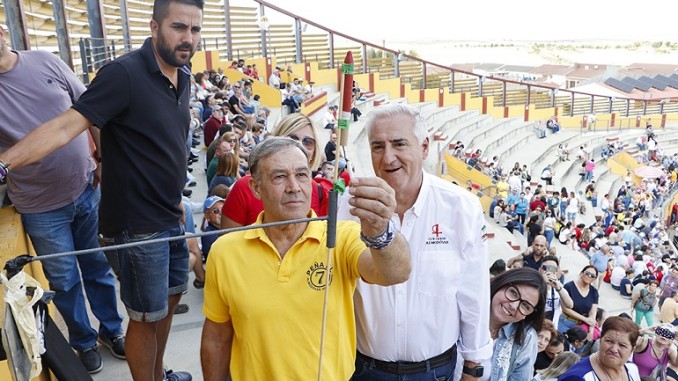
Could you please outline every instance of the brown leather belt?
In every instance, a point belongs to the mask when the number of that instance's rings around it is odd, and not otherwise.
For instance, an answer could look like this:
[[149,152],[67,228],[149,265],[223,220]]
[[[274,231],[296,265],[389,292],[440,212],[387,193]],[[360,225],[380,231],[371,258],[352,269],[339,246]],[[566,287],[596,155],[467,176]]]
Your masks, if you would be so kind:
[[418,373],[422,372],[448,364],[452,362],[456,362],[457,348],[456,343],[454,346],[442,354],[420,362],[409,362],[405,361],[389,362],[374,359],[359,352],[357,352],[357,357],[374,366],[374,368],[390,373],[400,375]]

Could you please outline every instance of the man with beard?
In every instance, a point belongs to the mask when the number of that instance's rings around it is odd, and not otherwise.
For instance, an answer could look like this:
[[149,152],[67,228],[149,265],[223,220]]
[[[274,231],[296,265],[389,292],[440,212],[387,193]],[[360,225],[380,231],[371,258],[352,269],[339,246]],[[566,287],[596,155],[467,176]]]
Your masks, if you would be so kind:
[[[103,175],[99,231],[109,241],[118,243],[135,242],[150,238],[161,238],[182,235],[181,225],[182,213],[180,206],[186,170],[185,145],[190,120],[189,95],[190,60],[200,40],[203,0],[156,0],[150,26],[152,35],[139,50],[126,54],[100,69],[88,89],[70,109],[40,126],[0,155],[0,180],[4,180],[9,172],[37,161],[66,144],[94,124],[100,129]],[[124,249],[109,257],[119,268],[121,295],[130,319],[126,339],[126,354],[133,379],[146,381],[175,380],[191,380],[190,373],[163,371],[163,356],[171,325],[173,311],[187,285],[189,257],[185,239]]]
[[526,267],[530,267],[536,270],[540,270],[543,259],[547,252],[547,245],[546,238],[542,235],[537,235],[534,239],[531,246],[524,252],[512,258],[507,262],[507,266],[511,267],[515,261],[523,261],[523,265]]

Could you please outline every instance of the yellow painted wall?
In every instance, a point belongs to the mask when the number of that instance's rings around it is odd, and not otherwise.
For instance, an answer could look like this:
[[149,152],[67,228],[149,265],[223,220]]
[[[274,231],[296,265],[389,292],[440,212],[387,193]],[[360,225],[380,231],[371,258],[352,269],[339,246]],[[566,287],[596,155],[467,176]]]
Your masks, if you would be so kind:
[[606,165],[610,168],[610,172],[617,175],[626,176],[627,168],[622,164],[616,160],[612,159],[608,159],[610,160],[607,160]]
[[444,152],[444,157],[447,167],[447,173],[460,181],[460,184],[465,183],[469,180],[480,185],[483,188],[493,185],[492,179],[488,176],[481,172],[473,169],[469,170],[467,164],[458,159],[446,152]]
[[389,99],[395,99],[400,98],[400,79],[396,78],[383,79],[375,78],[375,82],[374,86],[375,94],[384,93],[388,93]]
[[404,91],[405,97],[408,101],[408,103],[416,103],[420,102],[420,97],[419,90],[413,90],[410,84],[405,84],[405,93]]
[[460,93],[456,93],[450,94],[449,91],[445,91],[443,103],[445,106],[456,105],[460,105],[461,103],[461,95]]
[[[0,241],[0,258],[1,268],[10,259],[22,254],[27,254],[36,255],[28,237],[24,231],[20,216],[13,207],[7,207],[5,208],[0,208]],[[44,276],[40,262],[36,261],[24,267],[24,271],[29,275],[39,281],[44,289],[48,289],[48,283]],[[0,380],[11,380],[7,361],[0,361]],[[3,301],[0,305],[0,327],[4,322],[5,304]],[[49,380],[49,376],[46,371],[37,380]],[[4,299],[4,288],[0,286],[0,298]],[[50,304],[50,311],[52,308],[52,304]]]
[[358,73],[354,74],[353,79],[357,84],[358,87],[362,89],[368,89],[369,87],[369,74],[367,73]]
[[607,165],[611,168],[611,172],[622,176],[626,176],[627,171],[630,171],[632,179],[635,184],[639,184],[643,180],[632,172],[635,169],[642,166],[633,156],[626,152],[623,151],[615,155],[607,161]]
[[579,115],[571,117],[567,116],[558,116],[558,120],[561,127],[564,128],[581,128],[582,116],[580,115]]
[[430,102],[434,102],[438,105],[439,97],[439,89],[435,88],[431,89],[425,89],[424,91],[425,93],[424,98],[425,96],[425,101]]
[[[292,82],[294,78],[305,78],[305,66],[304,62],[299,64],[291,64],[286,66],[278,65],[282,68],[281,75],[281,79],[283,83]],[[292,68],[292,73],[288,73],[287,70],[288,66]],[[272,66],[275,67],[275,65]]]
[[311,102],[307,104],[307,102],[304,102],[301,106],[301,113],[305,115],[309,115],[309,114],[328,102],[328,97],[326,92],[322,96],[318,97]]
[[470,93],[465,93],[467,94],[466,105],[466,109],[469,110],[475,109],[476,110],[482,110],[483,97],[473,97],[470,96],[469,97]]
[[337,68],[331,69],[319,69],[317,63],[311,63],[311,81],[315,82],[316,85],[320,85],[337,84]]
[[503,118],[504,116],[504,107],[502,106],[494,106],[494,96],[490,96],[492,97],[488,97],[488,115],[489,115],[494,118],[499,119]]
[[206,56],[210,54],[212,61],[212,66],[215,68],[222,66],[224,69],[230,65],[230,63],[225,65],[220,61],[218,51],[199,51],[194,54],[191,60],[192,67],[191,70],[194,74],[202,71],[207,70],[207,60]]
[[[493,198],[485,194],[479,198],[479,200],[484,211],[488,211],[491,204],[493,200]],[[445,174],[440,177],[450,182],[455,182],[461,186],[464,187],[464,182],[459,179],[458,179],[453,176],[446,174]],[[472,192],[477,196],[478,192],[479,191],[475,190]]]
[[508,117],[515,117],[524,118],[525,112],[525,106],[523,105],[518,105],[516,106],[509,106],[508,109]]
[[554,115],[556,109],[552,108],[537,109],[533,106],[535,105],[530,105],[529,115],[529,119],[532,120],[540,120],[544,122],[544,125],[548,119]]
[[[264,82],[258,81],[254,81],[252,87],[253,95],[257,94],[261,97],[260,100],[261,105],[271,107],[281,107],[281,94],[279,89],[275,89]],[[241,80],[244,78],[250,78],[239,71],[234,69],[225,69],[224,73],[231,83]]]

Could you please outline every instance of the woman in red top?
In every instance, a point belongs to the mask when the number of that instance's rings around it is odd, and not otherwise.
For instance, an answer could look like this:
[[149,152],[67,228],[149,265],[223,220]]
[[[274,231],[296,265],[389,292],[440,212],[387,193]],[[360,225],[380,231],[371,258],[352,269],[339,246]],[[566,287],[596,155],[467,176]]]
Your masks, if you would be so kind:
[[[251,175],[242,176],[233,186],[222,208],[221,228],[231,228],[253,224],[263,209],[263,203],[254,196],[248,184]],[[276,136],[285,136],[300,141],[309,154],[309,164],[312,169],[318,168],[321,158],[321,152],[313,122],[306,116],[300,113],[292,113],[283,118],[269,135]],[[328,196],[327,192],[323,187],[316,183],[312,192],[311,207],[319,217],[327,215]]]

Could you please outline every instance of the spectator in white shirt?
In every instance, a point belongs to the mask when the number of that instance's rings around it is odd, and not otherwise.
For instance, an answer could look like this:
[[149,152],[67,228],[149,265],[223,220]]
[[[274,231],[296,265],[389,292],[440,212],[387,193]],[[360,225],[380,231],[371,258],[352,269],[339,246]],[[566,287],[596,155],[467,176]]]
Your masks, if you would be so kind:
[[[398,286],[381,287],[358,281],[355,298],[357,330],[357,353],[355,381],[372,380],[378,373],[380,380],[398,380],[407,374],[408,378],[417,379],[417,375],[430,374],[451,380],[457,365],[457,352],[463,359],[463,380],[474,380],[483,372],[488,375],[492,369],[482,369],[479,364],[492,357],[492,344],[488,330],[490,309],[489,279],[484,217],[478,199],[458,186],[423,171],[423,163],[429,152],[428,127],[418,112],[405,105],[394,104],[380,107],[371,112],[365,126],[369,140],[375,174],[386,181],[396,192],[396,209],[392,221],[409,242],[413,270],[408,281]],[[348,207],[341,206],[340,216],[348,215]],[[398,361],[408,362],[407,366],[399,366]]]
[[270,76],[268,82],[270,87],[271,86],[275,88],[275,89],[279,89],[281,88],[280,69],[279,67],[275,67],[275,68]]

